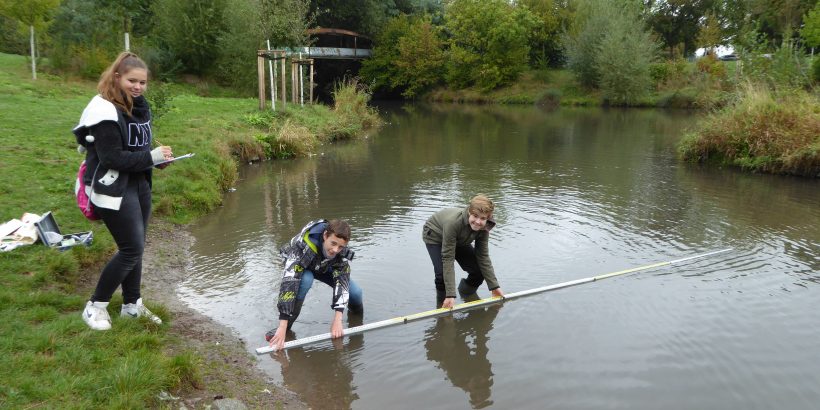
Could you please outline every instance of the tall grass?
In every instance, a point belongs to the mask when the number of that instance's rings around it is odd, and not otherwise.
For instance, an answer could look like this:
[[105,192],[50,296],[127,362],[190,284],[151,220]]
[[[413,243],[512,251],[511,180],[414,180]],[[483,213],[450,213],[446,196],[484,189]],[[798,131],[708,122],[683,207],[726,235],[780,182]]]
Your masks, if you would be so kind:
[[739,90],[737,101],[732,105],[707,117],[698,127],[696,131],[685,136],[679,147],[680,156],[687,160],[727,164],[755,171],[812,176],[820,176],[820,102],[816,96],[801,91],[776,94],[765,86],[747,83]]
[[367,89],[354,80],[338,84],[334,93],[335,102],[333,108],[320,105],[307,105],[303,107],[291,104],[285,111],[273,112],[258,112],[244,116],[245,123],[261,131],[252,138],[232,138],[229,142],[232,151],[245,160],[254,160],[261,156],[267,158],[286,158],[310,155],[314,154],[321,145],[335,141],[355,138],[365,134],[369,130],[382,125],[377,111],[368,105],[371,95]]

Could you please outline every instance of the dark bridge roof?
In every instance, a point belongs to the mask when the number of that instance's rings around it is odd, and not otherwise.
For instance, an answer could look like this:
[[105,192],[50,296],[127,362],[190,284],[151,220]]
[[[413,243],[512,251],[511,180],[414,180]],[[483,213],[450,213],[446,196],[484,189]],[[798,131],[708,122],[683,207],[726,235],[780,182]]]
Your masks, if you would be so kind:
[[315,28],[306,30],[306,33],[310,35],[332,35],[349,36],[362,38],[370,40],[370,37],[349,30],[333,28]]

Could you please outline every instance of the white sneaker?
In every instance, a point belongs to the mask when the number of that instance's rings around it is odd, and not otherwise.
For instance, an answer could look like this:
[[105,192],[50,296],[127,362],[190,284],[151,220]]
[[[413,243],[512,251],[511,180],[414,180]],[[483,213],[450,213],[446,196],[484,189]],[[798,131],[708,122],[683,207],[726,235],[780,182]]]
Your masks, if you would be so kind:
[[121,310],[121,316],[123,316],[135,318],[143,316],[147,318],[157,324],[162,324],[162,320],[156,315],[143,305],[142,298],[139,298],[136,303],[128,304],[123,304]]
[[107,330],[111,328],[111,319],[107,311],[108,302],[94,302],[88,301],[82,315],[84,321],[89,327],[95,330]]

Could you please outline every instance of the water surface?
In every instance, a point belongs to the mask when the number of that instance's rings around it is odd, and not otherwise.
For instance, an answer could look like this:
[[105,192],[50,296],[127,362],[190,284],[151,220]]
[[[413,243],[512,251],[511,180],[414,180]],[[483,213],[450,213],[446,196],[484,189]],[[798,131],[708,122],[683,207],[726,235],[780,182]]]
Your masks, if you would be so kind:
[[[714,257],[509,301],[505,304],[374,331],[334,343],[326,342],[260,358],[260,367],[314,408],[383,408],[720,409],[815,409],[820,399],[820,323],[816,311],[820,298],[820,186],[816,180],[750,174],[677,162],[674,145],[698,117],[692,113],[643,110],[562,109],[552,112],[520,107],[418,106],[383,110],[390,124],[361,142],[326,147],[320,155],[307,159],[271,162],[243,167],[237,190],[226,195],[224,207],[192,226],[195,242],[190,276],[178,290],[190,305],[230,327],[253,348],[264,345],[263,334],[277,323],[276,298],[282,263],[276,251],[310,219],[345,217],[353,226],[353,278],[364,288],[366,323],[434,308],[433,270],[421,238],[421,225],[438,208],[463,205],[474,193],[485,193],[496,201],[498,226],[491,234],[490,251],[502,289],[509,293],[731,247],[735,250]],[[294,330],[298,338],[329,332],[331,289],[316,281]]]

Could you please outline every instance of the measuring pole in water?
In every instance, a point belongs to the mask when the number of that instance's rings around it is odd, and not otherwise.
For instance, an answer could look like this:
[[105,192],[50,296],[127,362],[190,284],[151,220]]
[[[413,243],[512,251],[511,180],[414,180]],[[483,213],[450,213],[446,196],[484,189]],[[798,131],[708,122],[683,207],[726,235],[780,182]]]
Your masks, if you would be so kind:
[[[462,311],[511,299],[534,294],[573,286],[635,272],[652,269],[727,252],[733,250],[731,248],[720,250],[669,261],[657,263],[595,276],[560,283],[518,292],[508,294],[503,297],[492,297],[458,304],[451,308],[440,308],[404,316],[397,317],[359,326],[343,329],[343,336],[349,336],[380,328],[447,314],[458,311]],[[331,332],[285,342],[283,349],[293,348],[331,339]],[[268,346],[264,346],[256,349],[256,354],[263,354],[273,352],[275,348]]]

